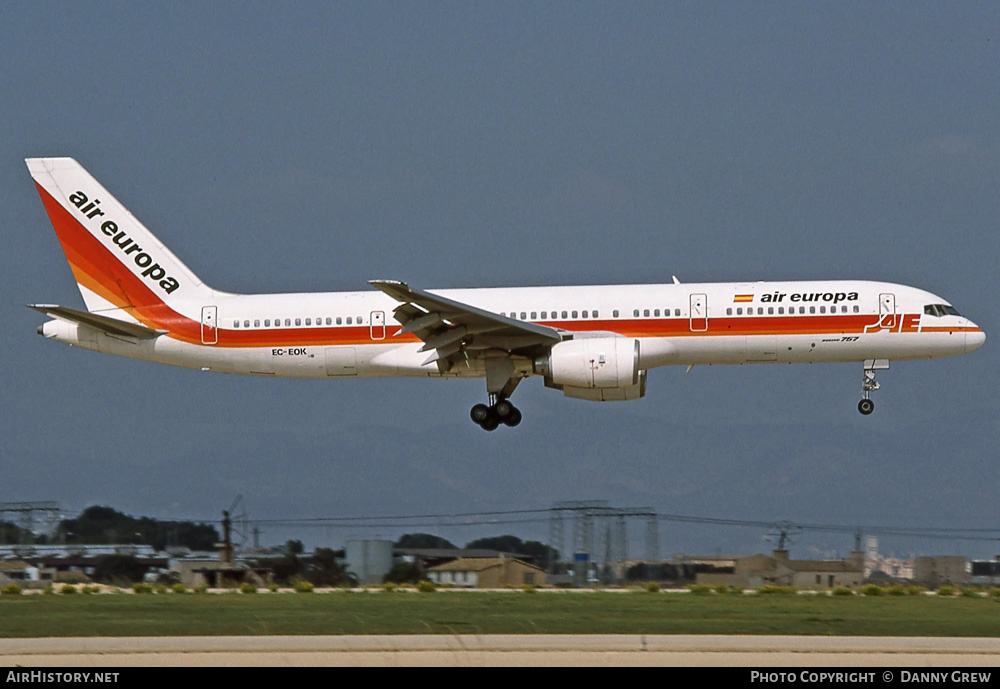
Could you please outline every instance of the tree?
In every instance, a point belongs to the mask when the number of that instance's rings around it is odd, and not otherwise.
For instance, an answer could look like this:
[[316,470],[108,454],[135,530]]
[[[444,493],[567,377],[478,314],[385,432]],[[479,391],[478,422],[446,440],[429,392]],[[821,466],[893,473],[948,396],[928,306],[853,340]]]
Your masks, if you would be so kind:
[[486,549],[529,556],[533,559],[535,565],[547,570],[551,561],[558,561],[559,552],[538,541],[523,542],[518,537],[511,535],[485,538],[474,540],[466,545],[466,549]]
[[442,537],[424,533],[416,533],[414,534],[405,534],[394,544],[396,548],[427,549],[456,549],[456,546]]
[[142,581],[147,571],[147,567],[138,562],[133,555],[108,555],[98,558],[92,577],[96,582],[115,584],[132,583]]
[[417,583],[425,578],[423,570],[418,562],[405,562],[399,561],[394,563],[389,571],[383,578],[383,582],[402,583]]
[[286,552],[282,557],[275,559],[266,561],[266,564],[270,566],[272,570],[274,580],[281,583],[288,583],[292,578],[301,574],[303,568],[300,560],[293,552]]
[[209,525],[190,522],[161,521],[147,517],[137,519],[106,506],[89,506],[75,519],[63,520],[59,527],[68,542],[88,544],[123,543],[143,543],[151,545],[154,549],[161,550],[170,545],[185,546],[194,550],[211,550],[220,539],[217,529]]
[[348,579],[344,568],[338,561],[334,550],[327,548],[317,548],[310,559],[306,572],[306,578],[312,583],[318,586],[336,586],[346,583]]
[[30,544],[37,543],[38,539],[32,532],[12,523],[4,521],[0,521],[0,544]]

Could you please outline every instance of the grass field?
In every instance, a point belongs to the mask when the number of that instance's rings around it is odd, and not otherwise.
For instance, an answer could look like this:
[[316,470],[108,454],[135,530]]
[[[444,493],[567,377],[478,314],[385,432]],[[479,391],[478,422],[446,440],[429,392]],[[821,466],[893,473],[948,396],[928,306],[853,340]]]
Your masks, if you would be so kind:
[[537,592],[395,592],[337,592],[332,593],[286,594],[33,595],[0,596],[0,638],[118,636],[448,634],[717,634],[1000,637],[1000,601],[994,598],[778,596],[750,595],[696,595],[672,593]]

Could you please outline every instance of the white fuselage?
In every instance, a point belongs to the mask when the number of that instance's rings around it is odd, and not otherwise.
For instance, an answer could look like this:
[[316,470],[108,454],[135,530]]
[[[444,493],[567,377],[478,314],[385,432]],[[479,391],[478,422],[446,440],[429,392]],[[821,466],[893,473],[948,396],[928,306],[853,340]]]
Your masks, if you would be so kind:
[[[543,324],[582,337],[618,335],[639,340],[639,367],[644,370],[666,365],[838,362],[878,359],[907,360],[958,355],[980,347],[986,337],[970,319],[935,308],[949,303],[931,293],[904,285],[861,281],[813,281],[500,288],[434,290],[434,294],[523,321]],[[375,290],[363,292],[237,295],[216,292],[210,303],[178,302],[167,319],[169,333],[152,341],[113,336],[84,326],[54,320],[42,326],[44,336],[98,351],[193,368],[239,374],[309,378],[352,376],[485,376],[481,358],[443,372],[421,350],[422,343],[412,335],[396,336],[402,327],[392,315],[399,302]],[[531,360],[514,360],[518,375],[532,375]]]

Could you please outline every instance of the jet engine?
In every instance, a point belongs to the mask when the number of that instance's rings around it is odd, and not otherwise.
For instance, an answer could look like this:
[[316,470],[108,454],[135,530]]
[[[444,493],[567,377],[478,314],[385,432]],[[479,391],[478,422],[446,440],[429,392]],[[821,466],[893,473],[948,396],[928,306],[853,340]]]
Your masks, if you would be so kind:
[[638,399],[645,394],[645,371],[639,369],[639,341],[631,338],[617,337],[585,337],[558,343],[551,348],[547,356],[540,357],[534,361],[534,372],[544,376],[546,386],[562,390],[566,396],[594,401],[614,401]]

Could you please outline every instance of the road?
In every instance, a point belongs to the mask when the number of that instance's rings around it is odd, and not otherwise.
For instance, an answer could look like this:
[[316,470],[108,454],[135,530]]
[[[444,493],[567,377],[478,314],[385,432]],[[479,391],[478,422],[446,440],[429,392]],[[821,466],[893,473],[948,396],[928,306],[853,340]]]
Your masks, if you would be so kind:
[[782,667],[971,667],[1000,666],[1000,639],[895,637],[820,637],[695,635],[487,635],[481,636],[403,635],[395,636],[301,636],[0,639],[0,667],[51,667],[234,666],[300,667],[315,666],[693,666]]

